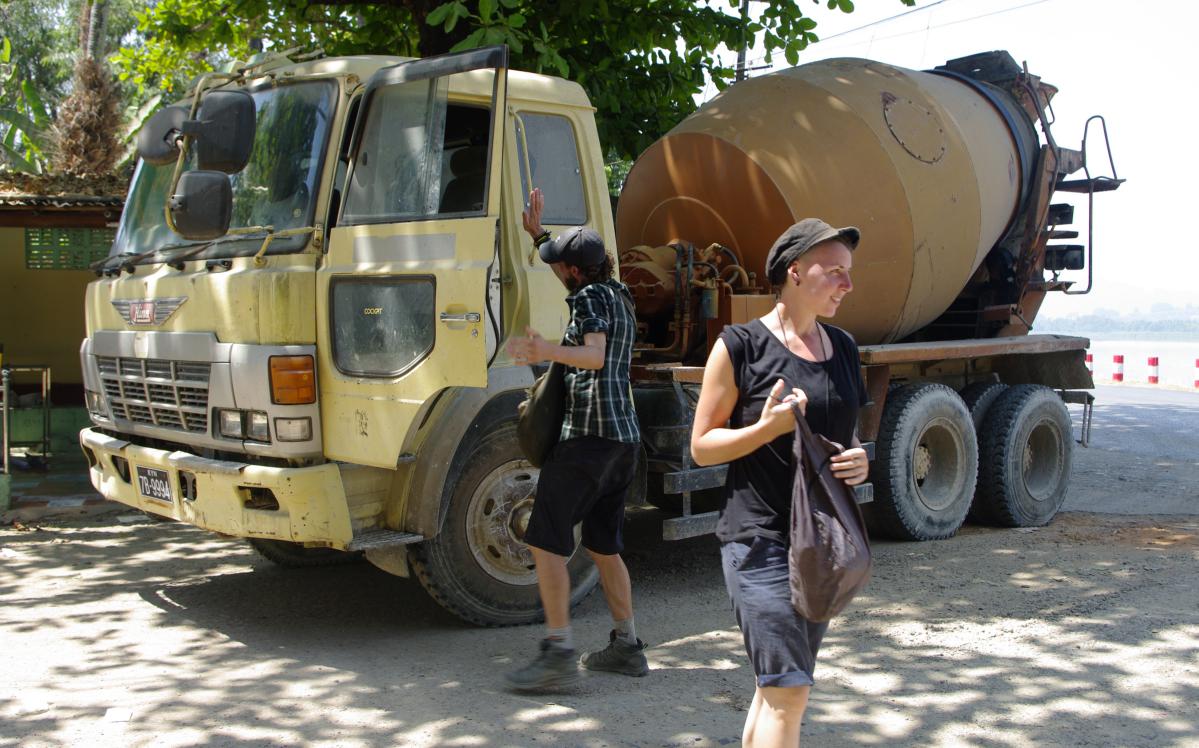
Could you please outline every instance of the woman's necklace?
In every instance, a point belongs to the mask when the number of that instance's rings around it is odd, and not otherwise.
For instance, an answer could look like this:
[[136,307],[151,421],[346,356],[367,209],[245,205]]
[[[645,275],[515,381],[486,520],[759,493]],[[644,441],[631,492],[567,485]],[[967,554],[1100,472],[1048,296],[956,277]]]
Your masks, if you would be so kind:
[[[822,366],[826,385],[825,402],[826,422],[828,417],[828,412],[830,405],[830,381],[831,377],[827,368]],[[783,336],[783,341],[786,348],[794,354],[794,351],[790,347],[787,332],[778,306],[776,304],[776,313]],[[827,359],[824,344],[824,334],[820,326],[819,322],[816,322],[816,330],[819,336],[821,365]]]
[[[783,337],[783,341],[786,347],[790,350],[789,340],[780,310],[776,305],[776,315],[778,319]],[[823,334],[817,321],[816,328],[818,335],[820,347],[820,361],[822,362],[826,359],[826,355],[823,340]]]

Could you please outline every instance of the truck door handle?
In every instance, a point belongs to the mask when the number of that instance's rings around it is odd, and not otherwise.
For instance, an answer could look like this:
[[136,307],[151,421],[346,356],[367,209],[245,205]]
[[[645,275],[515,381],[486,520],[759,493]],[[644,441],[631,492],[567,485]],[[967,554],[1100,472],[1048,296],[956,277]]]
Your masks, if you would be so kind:
[[445,323],[477,323],[481,321],[481,317],[480,313],[474,312],[470,312],[459,314],[451,314],[443,312],[439,316],[440,322]]

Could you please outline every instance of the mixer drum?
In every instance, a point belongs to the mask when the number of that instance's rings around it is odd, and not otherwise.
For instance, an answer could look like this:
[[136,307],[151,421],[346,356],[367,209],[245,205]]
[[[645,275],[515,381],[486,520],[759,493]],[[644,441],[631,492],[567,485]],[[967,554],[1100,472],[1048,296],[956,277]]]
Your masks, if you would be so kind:
[[764,259],[775,238],[793,222],[814,215],[836,226],[855,225],[862,229],[862,241],[854,256],[854,290],[842,305],[835,321],[865,344],[897,341],[928,324],[947,309],[1019,213],[1038,143],[1032,122],[1011,96],[995,87],[953,75],[912,71],[862,59],[838,59],[818,62],[740,82],[700,108],[642,154],[628,176],[617,210],[617,245],[622,250],[638,245],[658,246],[680,236],[701,247],[715,241],[733,249],[764,286]]

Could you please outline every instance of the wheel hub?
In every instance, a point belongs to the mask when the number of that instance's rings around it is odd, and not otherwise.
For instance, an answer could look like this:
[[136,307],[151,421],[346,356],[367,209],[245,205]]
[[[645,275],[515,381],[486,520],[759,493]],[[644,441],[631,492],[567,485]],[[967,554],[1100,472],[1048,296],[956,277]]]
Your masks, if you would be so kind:
[[943,511],[960,499],[962,479],[960,468],[962,457],[962,434],[952,421],[938,417],[930,420],[918,438],[911,454],[911,464],[913,487],[918,500],[932,511]]
[[1051,497],[1062,480],[1063,464],[1063,441],[1069,437],[1062,434],[1051,420],[1042,420],[1033,426],[1025,443],[1022,458],[1022,475],[1026,490],[1031,498],[1036,501],[1045,501]]
[[928,448],[924,443],[917,446],[914,457],[914,474],[917,481],[922,482],[927,476],[931,469],[931,455]]
[[530,520],[539,471],[524,460],[513,460],[498,466],[482,480],[470,498],[467,513],[467,540],[472,555],[487,574],[498,580],[517,585],[537,584],[532,555],[523,540]]

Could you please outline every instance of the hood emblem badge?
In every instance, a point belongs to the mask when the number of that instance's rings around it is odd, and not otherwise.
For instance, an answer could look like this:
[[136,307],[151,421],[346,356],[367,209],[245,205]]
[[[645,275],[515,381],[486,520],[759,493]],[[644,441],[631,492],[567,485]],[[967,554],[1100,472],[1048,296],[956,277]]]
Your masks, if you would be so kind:
[[148,325],[161,325],[186,301],[187,297],[170,297],[154,299],[118,299],[111,302],[127,324],[135,326]]

